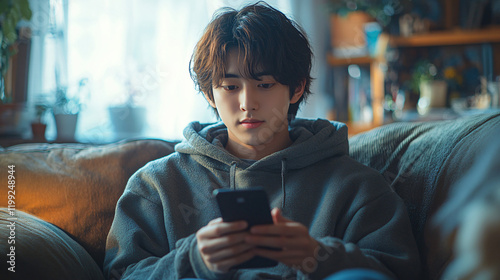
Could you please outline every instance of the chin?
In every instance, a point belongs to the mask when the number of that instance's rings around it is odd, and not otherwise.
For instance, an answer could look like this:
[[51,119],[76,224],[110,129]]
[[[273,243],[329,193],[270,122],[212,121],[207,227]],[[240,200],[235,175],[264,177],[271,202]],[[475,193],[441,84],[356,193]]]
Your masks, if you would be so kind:
[[253,146],[251,147],[258,148],[260,146],[264,145],[269,142],[265,142],[255,139],[248,139],[247,141],[243,141],[244,144],[248,146]]

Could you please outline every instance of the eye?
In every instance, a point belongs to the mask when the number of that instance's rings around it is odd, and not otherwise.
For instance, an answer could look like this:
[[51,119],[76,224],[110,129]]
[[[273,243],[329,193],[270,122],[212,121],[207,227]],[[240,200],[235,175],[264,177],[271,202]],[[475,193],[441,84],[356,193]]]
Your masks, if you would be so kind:
[[258,86],[265,89],[269,89],[275,85],[275,83],[265,83],[263,84],[259,84]]
[[238,87],[234,85],[225,85],[227,86],[222,86],[223,89],[227,91],[232,91],[237,89]]

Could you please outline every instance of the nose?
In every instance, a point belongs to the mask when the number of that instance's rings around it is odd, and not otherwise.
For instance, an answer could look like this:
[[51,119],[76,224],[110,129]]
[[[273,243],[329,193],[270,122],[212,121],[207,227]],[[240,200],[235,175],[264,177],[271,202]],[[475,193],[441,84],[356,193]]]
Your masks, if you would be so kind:
[[240,110],[245,111],[254,111],[258,109],[259,105],[259,103],[255,92],[247,87],[245,87],[240,93]]

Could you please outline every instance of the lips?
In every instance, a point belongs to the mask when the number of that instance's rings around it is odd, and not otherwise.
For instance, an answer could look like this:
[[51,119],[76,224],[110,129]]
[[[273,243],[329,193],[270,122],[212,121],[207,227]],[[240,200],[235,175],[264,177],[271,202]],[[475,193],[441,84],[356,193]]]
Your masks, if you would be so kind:
[[252,128],[256,128],[263,124],[265,122],[260,120],[254,119],[245,119],[240,122],[240,123],[243,127],[251,129]]

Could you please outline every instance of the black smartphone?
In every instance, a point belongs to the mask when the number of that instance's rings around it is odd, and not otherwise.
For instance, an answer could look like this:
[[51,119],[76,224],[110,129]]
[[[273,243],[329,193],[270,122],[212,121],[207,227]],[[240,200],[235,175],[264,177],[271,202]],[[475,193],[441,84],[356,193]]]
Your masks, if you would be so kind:
[[[217,201],[222,218],[224,222],[229,222],[245,220],[248,224],[247,230],[254,225],[265,224],[272,224],[273,222],[271,215],[271,212],[267,195],[263,188],[252,188],[250,189],[239,190],[215,189],[213,193]],[[249,268],[272,267],[277,265],[277,261],[257,256],[248,261],[236,266],[232,267],[234,269]],[[265,249],[276,250],[275,248],[271,248],[265,247]]]

